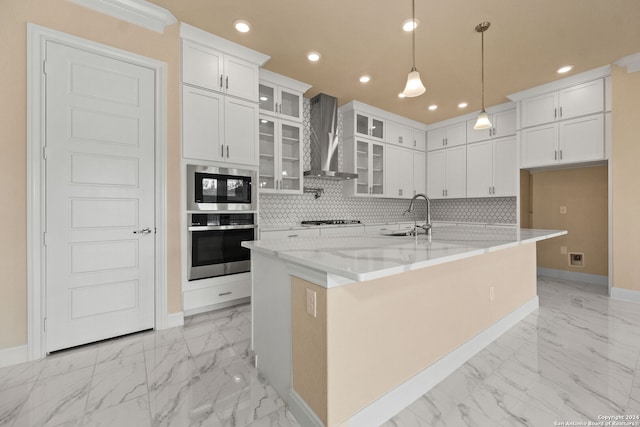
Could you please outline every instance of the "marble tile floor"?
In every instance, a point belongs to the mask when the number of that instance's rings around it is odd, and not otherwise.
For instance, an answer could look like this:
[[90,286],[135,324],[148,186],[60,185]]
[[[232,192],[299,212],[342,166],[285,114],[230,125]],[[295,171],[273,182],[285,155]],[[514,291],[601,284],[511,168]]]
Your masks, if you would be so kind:
[[[183,327],[137,334],[55,354],[43,360],[0,369],[0,426],[229,426],[299,426],[275,391],[253,367],[250,352],[250,305],[241,305],[224,310],[188,317]],[[603,287],[553,279],[538,278],[540,308],[479,353],[429,392],[382,426],[435,426],[554,426],[563,421],[583,422],[598,421],[598,416],[640,415],[640,304],[609,299]]]

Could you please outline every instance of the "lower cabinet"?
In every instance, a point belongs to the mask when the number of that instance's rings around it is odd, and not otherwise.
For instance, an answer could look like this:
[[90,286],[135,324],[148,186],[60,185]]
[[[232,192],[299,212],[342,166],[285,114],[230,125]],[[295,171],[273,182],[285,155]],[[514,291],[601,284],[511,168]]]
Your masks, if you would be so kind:
[[318,228],[306,228],[304,229],[298,229],[276,230],[272,230],[260,231],[260,239],[262,240],[281,239],[303,237],[320,237],[320,232]]
[[488,197],[504,197],[517,195],[517,176],[518,172],[517,157],[517,143],[515,137],[507,137],[475,143],[467,145],[467,197],[471,198]]
[[427,196],[432,199],[457,198],[466,198],[466,145],[428,152],[427,167]]
[[552,123],[521,130],[521,168],[536,167],[603,160],[606,158],[605,151],[604,114],[596,114],[575,119]]

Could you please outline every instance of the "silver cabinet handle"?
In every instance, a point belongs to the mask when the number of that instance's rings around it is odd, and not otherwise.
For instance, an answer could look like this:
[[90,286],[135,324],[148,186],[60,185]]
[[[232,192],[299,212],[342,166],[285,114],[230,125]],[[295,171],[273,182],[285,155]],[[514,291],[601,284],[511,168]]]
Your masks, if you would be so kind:
[[297,234],[291,234],[293,235],[289,235],[286,237],[290,238],[299,237],[299,235]]
[[398,137],[398,141],[401,145],[403,142],[403,137],[401,136]]
[[557,119],[557,108],[555,108],[554,111],[554,119]]
[[229,158],[229,145],[226,146],[227,158]]
[[557,160],[558,158],[558,152],[556,149],[554,152],[554,160]]
[[224,145],[225,144],[221,145],[221,157],[225,158],[224,157]]
[[227,75],[226,80],[226,89],[230,88],[229,87],[229,78]]
[[220,78],[220,83],[219,85],[221,89],[223,86],[223,76],[221,73]]
[[413,142],[413,146],[416,147],[417,145],[417,143],[415,139]]
[[230,291],[227,292],[219,293],[219,296],[223,296],[230,295],[233,293]]
[[153,231],[151,229],[147,227],[140,230],[135,230],[134,229],[133,234],[149,234]]
[[401,196],[402,196],[403,190],[401,189],[398,190],[398,195]]
[[279,107],[279,112],[281,115],[282,111],[282,105],[280,102]]
[[560,118],[562,118],[563,114],[563,108],[561,105],[560,110]]
[[561,148],[560,153],[560,160],[564,159],[563,158],[563,151]]

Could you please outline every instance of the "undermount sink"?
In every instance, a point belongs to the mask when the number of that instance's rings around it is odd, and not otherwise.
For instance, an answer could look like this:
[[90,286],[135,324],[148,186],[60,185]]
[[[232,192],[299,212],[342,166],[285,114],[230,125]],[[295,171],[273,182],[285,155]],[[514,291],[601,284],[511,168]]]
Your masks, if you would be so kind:
[[381,235],[386,236],[403,237],[409,236],[413,236],[413,232],[410,230],[406,231],[400,231],[389,233],[384,233]]

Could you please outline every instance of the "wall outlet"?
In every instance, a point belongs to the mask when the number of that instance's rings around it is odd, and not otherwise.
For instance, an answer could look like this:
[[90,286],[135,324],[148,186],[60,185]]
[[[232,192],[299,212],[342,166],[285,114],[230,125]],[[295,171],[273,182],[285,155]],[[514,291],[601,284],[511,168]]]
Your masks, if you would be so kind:
[[317,293],[311,289],[307,288],[306,291],[306,309],[308,314],[315,318],[317,317]]
[[569,253],[569,264],[570,266],[579,267],[584,267],[584,254],[582,253]]
[[567,207],[565,206],[560,206],[560,214],[567,214]]
[[567,246],[561,246],[560,249],[560,254],[562,255],[566,255],[568,252]]

